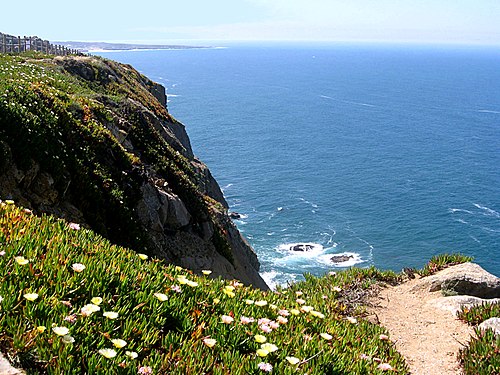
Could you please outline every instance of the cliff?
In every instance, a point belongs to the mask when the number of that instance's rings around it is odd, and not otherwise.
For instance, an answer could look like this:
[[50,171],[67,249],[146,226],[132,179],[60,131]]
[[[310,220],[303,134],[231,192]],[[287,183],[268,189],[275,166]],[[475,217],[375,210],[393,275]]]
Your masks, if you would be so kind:
[[13,200],[36,213],[47,213],[87,227],[119,244],[198,272],[208,269],[225,278],[235,278],[265,290],[267,286],[258,273],[259,263],[255,253],[228,217],[227,204],[218,185],[206,165],[195,157],[184,126],[170,115],[166,107],[165,88],[137,72],[133,67],[96,57],[52,57],[30,54],[18,56],[0,56],[0,197]]

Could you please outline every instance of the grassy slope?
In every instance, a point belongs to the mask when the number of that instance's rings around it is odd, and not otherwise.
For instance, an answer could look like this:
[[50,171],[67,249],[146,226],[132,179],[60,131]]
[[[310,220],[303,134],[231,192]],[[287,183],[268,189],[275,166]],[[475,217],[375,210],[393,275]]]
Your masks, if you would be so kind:
[[[65,66],[71,71],[83,71],[88,79],[82,79],[64,69],[62,60],[37,53],[18,55],[0,55],[0,174],[14,161],[19,169],[28,170],[33,159],[54,178],[54,185],[60,196],[64,196],[85,215],[85,220],[94,230],[117,243],[135,248],[142,248],[147,241],[134,211],[143,181],[153,170],[157,179],[164,179],[171,190],[183,200],[192,216],[193,227],[210,219],[216,230],[212,240],[220,254],[231,260],[232,254],[215,213],[221,206],[201,193],[197,187],[197,176],[187,159],[169,145],[146,119],[139,115],[129,99],[141,104],[165,122],[175,122],[163,106],[148,92],[153,83],[131,67],[105,59],[74,57],[73,63]],[[113,126],[122,129],[137,149],[129,153],[108,130]]]
[[[151,366],[155,373],[196,374],[249,374],[262,372],[257,366],[262,362],[272,364],[275,373],[344,374],[376,374],[384,371],[377,369],[379,362],[388,363],[400,373],[407,373],[407,367],[391,342],[380,338],[385,329],[360,319],[356,322],[346,319],[360,312],[344,302],[346,292],[356,285],[361,291],[377,279],[397,280],[393,273],[383,273],[374,269],[354,270],[320,278],[308,277],[306,281],[275,292],[264,292],[219,279],[195,276],[189,271],[164,264],[160,261],[140,258],[135,252],[113,245],[91,231],[71,229],[67,222],[49,217],[39,218],[6,202],[0,204],[0,241],[3,251],[0,262],[0,348],[30,372],[43,371],[54,374],[109,373],[135,374],[140,366]],[[290,313],[278,328],[266,334],[258,327],[258,319],[278,320],[280,309]],[[256,352],[262,345],[254,340],[257,334],[263,335],[279,349],[261,358]],[[109,359],[99,353],[99,349],[114,348],[111,339],[124,339],[128,344],[122,349],[115,348],[116,357]],[[92,297],[101,297],[100,310],[88,316],[82,315],[82,308],[91,303]],[[67,327],[74,343],[67,343],[52,330],[54,326]],[[76,262],[85,265],[83,272],[75,272],[72,267]],[[118,312],[116,320],[104,317],[106,311]],[[208,337],[217,341],[211,349],[203,342]],[[30,293],[38,293],[38,298],[31,302],[24,295]],[[241,324],[242,316],[256,319],[253,323]],[[125,355],[126,350],[138,353],[138,358],[132,359]],[[297,357],[300,363],[291,365],[285,357]],[[222,321],[224,315],[234,317],[234,322],[227,324]],[[162,303],[154,293],[164,293],[168,299]],[[15,260],[19,255],[30,262],[22,265]],[[256,303],[248,304],[246,300],[267,302],[264,307]],[[322,337],[322,332],[331,335],[331,341]]]

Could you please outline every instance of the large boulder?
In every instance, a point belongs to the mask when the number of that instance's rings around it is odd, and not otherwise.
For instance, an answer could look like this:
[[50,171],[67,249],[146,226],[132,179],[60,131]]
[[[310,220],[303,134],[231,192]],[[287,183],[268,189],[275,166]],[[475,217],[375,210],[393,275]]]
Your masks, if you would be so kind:
[[432,300],[429,303],[440,309],[450,311],[454,316],[463,308],[470,308],[474,306],[489,303],[500,303],[500,298],[490,299],[484,299],[468,295],[459,295],[455,296],[440,297]]
[[446,294],[453,295],[464,295],[473,296],[481,298],[500,298],[500,278],[493,275],[485,270],[477,264],[473,263],[464,263],[458,265],[452,266],[441,271],[433,275],[423,278],[415,287],[415,289],[424,289],[430,292],[441,290]]
[[491,329],[495,332],[496,335],[500,335],[500,318],[498,317],[492,317],[481,323],[478,327],[478,328],[482,330]]

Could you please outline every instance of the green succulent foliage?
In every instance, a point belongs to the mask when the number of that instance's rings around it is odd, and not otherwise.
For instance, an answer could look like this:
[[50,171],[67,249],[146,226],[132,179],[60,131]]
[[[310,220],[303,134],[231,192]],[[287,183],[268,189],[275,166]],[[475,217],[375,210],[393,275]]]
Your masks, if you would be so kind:
[[[112,244],[107,240],[91,231],[48,216],[38,217],[7,200],[0,204],[0,241],[3,253],[0,259],[0,348],[30,373],[69,374],[93,373],[98,374],[136,374],[140,367],[149,366],[157,373],[258,374],[260,362],[272,365],[274,374],[329,374],[338,373],[361,374],[380,374],[384,372],[377,367],[380,361],[387,363],[400,373],[408,373],[408,367],[391,342],[380,338],[380,334],[388,334],[384,329],[365,320],[348,306],[347,287],[350,282],[358,282],[361,289],[375,282],[393,276],[374,269],[362,270],[354,269],[318,278],[307,276],[306,281],[272,292],[245,287],[237,282],[195,274],[189,271]],[[278,349],[261,357],[257,352],[263,345],[255,340],[259,333]],[[259,327],[259,319],[268,319],[278,325],[268,333]],[[102,298],[98,311],[85,315],[85,308],[92,303],[94,297]],[[72,340],[56,334],[53,327],[66,327]],[[109,359],[98,351],[106,348],[115,350],[116,356]],[[111,339],[126,340],[126,347],[116,349]],[[103,312],[114,312],[119,315],[114,319],[107,318]],[[126,355],[126,351],[138,353],[136,360]],[[25,295],[36,293],[38,298],[29,301]],[[300,361],[294,365],[286,357],[295,357]],[[253,318],[252,323],[243,323],[242,317]],[[225,324],[223,316],[235,319]],[[207,339],[216,340],[211,348]],[[77,269],[76,264],[84,265],[85,269]]]
[[[212,204],[197,187],[197,176],[189,161],[166,142],[149,122],[128,105],[132,101],[155,113],[158,118],[167,121],[174,121],[163,106],[147,90],[153,83],[129,66],[99,58],[74,57],[70,59],[29,53],[18,55],[0,55],[0,166],[1,173],[14,161],[19,169],[29,170],[35,160],[42,170],[54,177],[54,186],[60,197],[64,197],[85,214],[85,220],[94,230],[119,244],[137,249],[148,243],[134,211],[140,196],[140,188],[150,170],[154,170],[183,201],[193,217],[193,228],[205,221],[212,221],[217,229],[220,225]],[[112,127],[119,127],[119,117],[127,119],[129,127],[127,137],[133,142],[136,154],[129,153],[113,134]],[[219,229],[213,239],[216,249],[228,259],[232,261],[232,251],[225,237]]]

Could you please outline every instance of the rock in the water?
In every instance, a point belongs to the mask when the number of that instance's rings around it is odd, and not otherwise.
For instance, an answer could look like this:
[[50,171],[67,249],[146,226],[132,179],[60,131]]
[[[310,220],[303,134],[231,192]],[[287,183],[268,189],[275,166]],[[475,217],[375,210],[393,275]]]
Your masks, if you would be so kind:
[[241,214],[240,214],[236,212],[231,212],[230,211],[229,216],[232,219],[236,219],[236,220],[241,218]]
[[306,252],[314,249],[314,245],[308,244],[297,244],[289,247],[291,251],[302,252]]
[[469,308],[475,305],[478,305],[486,303],[500,303],[500,299],[484,299],[477,297],[465,295],[460,295],[458,296],[454,296],[442,297],[434,299],[429,302],[437,308],[450,311],[454,316],[463,308],[465,307]]
[[500,278],[491,274],[475,263],[464,263],[458,265],[452,266],[428,277],[423,278],[421,283],[416,286],[417,289],[423,288],[431,292],[441,290],[446,293],[457,295],[465,295],[474,296],[482,298],[500,298]]
[[341,263],[349,261],[353,259],[355,257],[352,255],[340,254],[342,255],[335,255],[331,257],[331,261],[334,263]]
[[492,317],[481,323],[478,327],[478,328],[482,330],[491,329],[495,332],[495,335],[500,335],[500,318],[498,317]]

